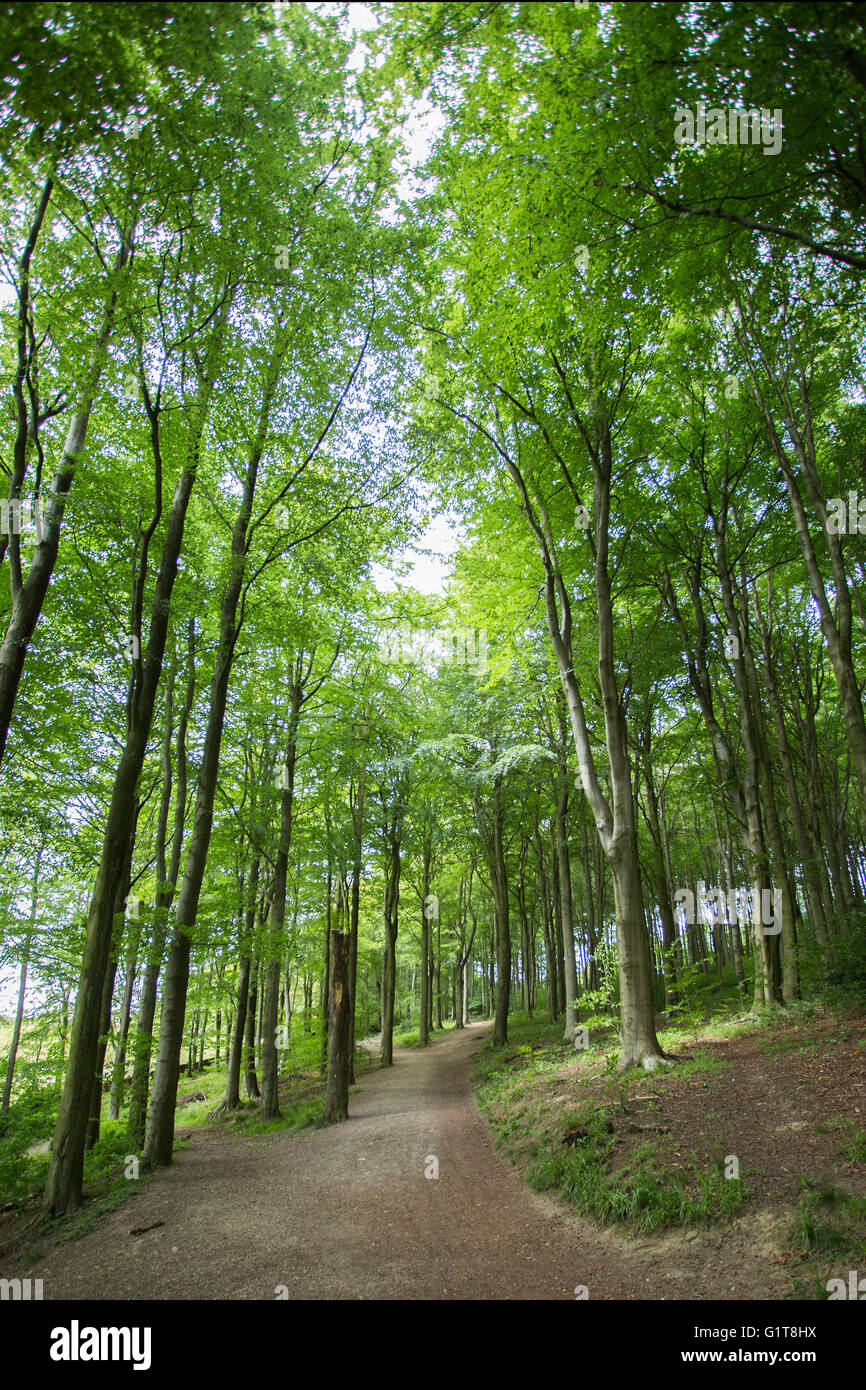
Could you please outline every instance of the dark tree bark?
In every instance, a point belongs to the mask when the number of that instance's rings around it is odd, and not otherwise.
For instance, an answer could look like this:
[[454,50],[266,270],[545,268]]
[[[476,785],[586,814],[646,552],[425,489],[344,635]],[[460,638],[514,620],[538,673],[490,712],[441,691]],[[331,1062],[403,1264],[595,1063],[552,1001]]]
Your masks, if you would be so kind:
[[221,602],[219,646],[215,662],[201,768],[199,772],[194,819],[176,911],[176,923],[170,947],[164,987],[159,1046],[142,1158],[144,1168],[170,1164],[172,1156],[174,1121],[189,972],[190,951],[212,831],[214,803],[227,697],[238,632],[238,612],[244,587],[247,539],[258,471],[265,444],[267,418],[276,382],[273,375],[265,395],[256,438],[248,461],[241,503],[232,533],[231,569]]
[[398,932],[399,900],[401,865],[401,836],[402,810],[398,810],[386,831],[386,840],[388,852],[385,869],[384,909],[385,937],[382,988],[382,1046],[381,1059],[383,1068],[393,1066],[393,1036],[396,977],[396,944]]
[[258,960],[252,965],[249,999],[245,1029],[245,1088],[249,1099],[260,1099],[260,1094],[256,1072],[256,1057],[255,1036],[258,995]]
[[[22,581],[19,538],[11,534],[9,539],[12,603],[7,629],[0,648],[0,762],[4,755],[13,712],[28,647],[39,619],[57,559],[64,510],[84,444],[98,385],[106,362],[107,346],[113,330],[121,277],[131,258],[134,231],[123,233],[109,282],[110,292],[88,365],[83,375],[62,453],[47,496],[41,538],[35,549],[26,579]],[[29,261],[46,209],[52,186],[50,178],[44,186],[39,208],[25,250],[27,262],[21,269],[19,304],[26,323],[28,308]],[[21,419],[22,393],[18,390],[19,431],[15,449],[26,448],[27,418]],[[20,471],[23,481],[25,460],[22,455]],[[25,431],[23,444],[21,438],[22,422]],[[104,971],[100,971],[100,988]]]
[[348,986],[349,964],[349,934],[333,930],[331,934],[331,963],[329,993],[329,1037],[326,1110],[325,1119],[331,1123],[348,1119],[349,1065],[352,1046],[351,1037],[351,1010]]
[[322,1034],[321,1039],[321,1056],[320,1069],[323,1075],[327,1072],[328,1038],[330,1003],[330,971],[331,967],[330,956],[331,918],[332,882],[332,871],[329,863],[327,880],[324,947],[321,1017]]
[[[57,1122],[44,1205],[51,1214],[76,1210],[81,1200],[85,1132],[98,1043],[99,1011],[110,946],[115,901],[133,840],[136,791],[148,744],[167,637],[172,594],[177,573],[187,511],[196,475],[199,446],[213,383],[206,379],[191,449],[176,485],[151,604],[149,640],[144,657],[133,657],[128,695],[126,740],[115,778],[99,868],[92,896],[72,1032],[69,1062]],[[133,632],[139,635],[150,544],[163,512],[163,473],[159,423],[160,407],[144,388],[145,405],[149,417],[155,468],[155,510],[146,530],[141,533],[133,598]]]
[[144,1139],[149,1089],[153,1027],[156,1010],[157,988],[166,942],[168,919],[180,865],[186,808],[187,778],[186,737],[195,694],[195,619],[189,618],[187,634],[187,677],[184,700],[179,719],[175,744],[176,778],[175,810],[169,867],[166,853],[168,820],[171,806],[172,786],[171,744],[173,735],[173,702],[174,660],[171,666],[166,689],[166,707],[162,751],[162,790],[156,837],[157,888],[154,910],[154,930],[143,979],[135,1039],[135,1056],[130,1093],[128,1132],[133,1147],[139,1151]]

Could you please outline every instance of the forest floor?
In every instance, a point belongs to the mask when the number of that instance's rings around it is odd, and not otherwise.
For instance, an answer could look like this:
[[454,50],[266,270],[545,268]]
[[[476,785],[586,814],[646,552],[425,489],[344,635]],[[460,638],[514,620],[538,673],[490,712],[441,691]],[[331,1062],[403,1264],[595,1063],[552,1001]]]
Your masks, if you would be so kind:
[[[829,1278],[848,1280],[849,1269],[866,1270],[866,1020],[861,1009],[827,1010],[806,1004],[763,1017],[691,1018],[687,1029],[659,1016],[656,1031],[674,1065],[651,1073],[616,1071],[616,1045],[608,1050],[595,1033],[591,1050],[577,1051],[562,1041],[563,1022],[509,1020],[509,1046],[481,1057],[479,1100],[499,1143],[537,1190],[556,1191],[575,1213],[609,1223],[633,1237],[630,1262],[648,1258],[656,1271],[643,1297],[674,1299],[826,1299]],[[589,1297],[632,1296],[624,1287],[612,1296],[590,1287]]]
[[[749,1196],[735,1215],[719,1223],[634,1237],[569,1213],[561,1201],[527,1190],[518,1145],[510,1164],[472,1098],[472,1073],[491,1025],[479,1023],[437,1039],[428,1049],[397,1048],[393,1069],[366,1071],[350,1100],[350,1122],[325,1128],[240,1135],[221,1125],[176,1131],[191,1138],[169,1169],[156,1172],[121,1205],[94,1220],[88,1233],[64,1242],[43,1227],[32,1236],[26,1259],[6,1253],[2,1274],[43,1279],[45,1299],[467,1299],[575,1299],[578,1288],[592,1299],[814,1298],[814,1289],[792,1283],[790,1227],[800,1177],[834,1182],[848,1192],[866,1195],[866,1169],[843,1117],[866,1112],[862,1080],[865,1019],[848,1024],[741,1036],[693,1045],[717,1050],[730,1065],[679,1069],[644,1079],[639,1088],[665,1097],[652,1125],[679,1154],[738,1153]],[[589,1062],[571,1054],[526,1081],[540,1107],[538,1133],[555,1138],[543,1115],[563,1116],[574,1108],[561,1105],[564,1084],[575,1101],[588,1099],[577,1069]],[[503,1075],[527,1064],[534,1044],[484,1052]],[[489,1070],[485,1105],[500,1139],[506,1102],[488,1092],[496,1077]],[[622,1126],[625,1145],[644,1138],[632,1103]],[[850,1163],[838,1158],[840,1137],[853,1145]]]

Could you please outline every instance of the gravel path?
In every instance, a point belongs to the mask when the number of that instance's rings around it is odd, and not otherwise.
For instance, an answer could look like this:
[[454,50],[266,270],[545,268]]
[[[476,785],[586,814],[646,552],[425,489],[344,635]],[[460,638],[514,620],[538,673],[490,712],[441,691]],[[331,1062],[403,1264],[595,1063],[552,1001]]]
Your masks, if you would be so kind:
[[[470,1067],[490,1024],[475,1024],[438,1040],[429,1049],[395,1051],[395,1067],[363,1075],[360,1091],[350,1097],[350,1122],[318,1130],[241,1139],[217,1130],[193,1130],[191,1145],[125,1204],[97,1221],[89,1235],[55,1248],[26,1272],[43,1279],[45,1299],[274,1299],[282,1285],[291,1299],[575,1299],[575,1285],[587,1286],[590,1299],[700,1297],[687,1274],[684,1288],[666,1287],[657,1254],[573,1219],[549,1199],[530,1193],[505,1158],[495,1151],[491,1134],[476,1107],[470,1088]],[[138,1237],[128,1231],[157,1222],[164,1224]],[[433,1157],[438,1161],[438,1178],[424,1177]]]

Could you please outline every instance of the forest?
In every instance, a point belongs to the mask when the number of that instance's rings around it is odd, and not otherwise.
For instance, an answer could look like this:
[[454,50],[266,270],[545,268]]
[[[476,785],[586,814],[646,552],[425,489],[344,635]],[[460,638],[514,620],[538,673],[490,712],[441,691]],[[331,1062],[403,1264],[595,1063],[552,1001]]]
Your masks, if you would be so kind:
[[[0,4],[0,1091],[0,1292],[4,1298],[95,1299],[111,1259],[116,1299],[866,1299],[866,99],[866,4],[652,0],[641,3],[66,3]],[[480,1206],[515,1249],[506,1273],[468,1272],[414,1257],[412,1241],[469,1253]],[[265,1193],[285,1189],[282,1245]],[[527,1187],[560,1224],[545,1234]],[[218,1253],[201,1216],[207,1206],[223,1236]]]

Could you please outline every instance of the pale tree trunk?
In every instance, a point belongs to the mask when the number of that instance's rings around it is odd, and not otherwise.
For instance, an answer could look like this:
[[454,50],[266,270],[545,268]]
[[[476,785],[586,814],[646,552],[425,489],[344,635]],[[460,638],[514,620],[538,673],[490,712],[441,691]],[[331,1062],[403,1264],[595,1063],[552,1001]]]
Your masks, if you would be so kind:
[[771,634],[773,582],[771,573],[768,577],[769,592],[767,619],[763,614],[756,586],[752,584],[752,597],[761,638],[762,666],[764,682],[768,691],[773,712],[777,743],[784,775],[787,800],[798,851],[803,869],[805,891],[810,921],[814,927],[818,941],[825,948],[828,944],[827,924],[811,845],[806,830],[780,693],[771,651]]
[[[669,610],[683,636],[688,658],[689,679],[697,698],[712,745],[720,783],[726,787],[746,861],[751,893],[757,892],[759,905],[767,883],[767,855],[760,812],[757,750],[754,737],[753,720],[742,654],[730,658],[734,668],[734,683],[742,725],[744,753],[744,770],[741,778],[731,746],[716,717],[713,704],[713,689],[706,663],[707,627],[700,586],[699,566],[695,566],[690,577],[689,593],[697,624],[697,638],[693,640],[680,612],[670,578],[666,576],[663,592]],[[775,1001],[771,948],[763,931],[760,920],[751,924],[755,964],[753,1010]],[[733,636],[740,642],[739,625],[728,580],[722,579],[723,587],[727,587],[726,609]],[[717,538],[717,567],[727,576],[723,552]]]
[[[723,846],[718,810],[714,799],[712,801],[719,862],[722,868],[726,899],[729,905],[732,900],[731,895],[735,888],[732,861],[732,838],[728,829],[726,840]],[[731,943],[737,987],[741,995],[745,996],[746,986],[743,964],[743,953],[738,914],[734,913],[730,922],[731,932]]]
[[664,1058],[655,1033],[649,945],[643,907],[635,813],[625,723],[614,663],[614,617],[608,561],[612,449],[609,423],[599,427],[597,446],[587,437],[594,470],[593,501],[594,530],[593,563],[598,631],[598,663],[612,804],[606,798],[598,778],[572,648],[572,618],[570,598],[556,560],[549,519],[541,501],[534,505],[518,467],[509,459],[508,467],[520,491],[525,513],[538,542],[545,573],[545,610],[568,708],[581,779],[612,874],[617,928],[617,948],[620,978],[621,1069],[639,1066],[651,1071]]
[[[470,865],[468,888],[465,878],[461,876],[459,892],[459,911],[458,930],[460,942],[456,965],[458,1000],[457,1027],[463,1029],[468,1021],[468,995],[467,966],[471,957],[477,926],[477,916],[471,905],[472,885],[474,861]],[[472,931],[466,940],[466,913],[472,915]]]
[[141,933],[140,928],[133,932],[130,947],[130,956],[124,981],[116,1054],[113,1067],[109,1107],[109,1119],[115,1120],[119,1119],[124,1097],[127,1041],[131,1017],[131,1001],[137,970],[137,956]]
[[[493,1006],[494,1019],[493,1040],[494,1047],[507,1044],[507,1022],[510,999],[512,967],[507,869],[504,852],[503,835],[504,813],[501,794],[501,774],[493,777],[489,805],[486,814],[480,794],[474,796],[475,818],[485,855],[493,893],[494,923],[489,965],[490,969],[489,1001]],[[495,957],[495,989],[493,978],[493,961]]]
[[261,1098],[260,1114],[263,1122],[279,1116],[278,1091],[279,1058],[277,1044],[280,968],[286,906],[286,886],[292,827],[293,797],[297,747],[296,742],[304,685],[310,674],[313,657],[309,658],[305,674],[300,652],[293,658],[293,676],[290,686],[290,711],[287,740],[287,753],[281,778],[280,819],[280,836],[274,871],[274,889],[270,904],[268,941],[270,954],[267,967],[262,1019],[263,1032]]
[[[784,443],[768,406],[758,386],[758,400],[764,416],[768,440],[784,476],[808,580],[835,675],[846,735],[862,798],[866,801],[866,723],[852,653],[852,616],[850,588],[839,535],[831,528],[817,465],[807,376],[797,366],[780,377],[759,347],[763,364],[772,386],[774,401],[780,406],[786,427]],[[818,517],[832,572],[832,601],[828,594],[819,564],[800,487],[802,478],[812,511]],[[796,390],[796,403],[791,393]]]
[[430,884],[431,845],[429,838],[425,838],[423,843],[422,862],[422,873],[421,952],[421,973],[419,1035],[419,1045],[422,1049],[429,1044],[430,1036],[428,1023],[430,1010],[428,994],[430,983],[426,965],[430,948],[430,913],[428,907]]
[[503,839],[503,814],[500,783],[498,777],[493,784],[491,815],[491,871],[493,875],[496,946],[496,995],[494,1021],[494,1045],[503,1045],[507,1043],[507,1021],[509,1008],[511,977],[511,945],[507,870],[505,861]]
[[545,955],[547,968],[548,1006],[553,1024],[558,1019],[558,990],[557,971],[551,903],[544,863],[544,855],[539,828],[536,823],[534,837],[535,853],[540,891]]
[[104,1061],[111,1030],[111,1005],[117,968],[116,947],[105,975],[101,1008],[100,1025],[96,1065],[91,1094],[90,1111],[85,1137],[85,1150],[91,1149],[100,1137],[103,1088]]
[[578,986],[575,949],[571,876],[566,829],[566,816],[568,800],[568,779],[563,753],[559,773],[554,809],[555,825],[565,969],[566,1011],[564,1041],[572,1041],[576,1035]]
[[653,864],[656,894],[662,929],[663,951],[663,972],[665,984],[665,1002],[669,1008],[677,1003],[676,927],[673,912],[673,886],[669,879],[662,827],[659,818],[659,806],[653,773],[650,723],[648,715],[646,724],[641,733],[641,750],[643,754],[644,780],[647,791],[647,819],[653,844]]
[[238,986],[238,1001],[233,1024],[228,1062],[226,1091],[223,1103],[224,1110],[234,1110],[240,1106],[240,1077],[249,994],[251,962],[249,954],[242,954],[239,963]]
[[327,880],[326,897],[322,992],[321,997],[321,1041],[320,1072],[325,1075],[327,1068],[328,1047],[330,968],[331,903],[332,897],[332,869],[329,861]]
[[18,992],[15,1018],[8,1056],[2,1099],[0,1103],[0,1118],[7,1116],[9,1112],[15,1065],[19,1046],[22,1027],[28,968],[32,941],[37,919],[39,899],[39,884],[42,860],[45,848],[44,837],[37,850],[31,896],[31,907],[29,923],[22,951]]
[[[349,984],[352,1046],[350,1052],[349,1085],[355,1084],[354,1057],[354,1045],[356,1033],[355,1017],[356,1011],[358,940],[360,908],[360,887],[363,864],[363,842],[367,768],[365,759],[360,771],[357,792],[350,786],[350,807],[352,818],[354,838],[349,959]],[[365,741],[369,728],[369,714],[365,710],[362,736]]]
[[433,982],[435,1007],[436,1025],[437,1030],[442,1031],[443,1027],[442,1008],[442,966],[441,943],[441,918],[437,913],[436,922],[436,935],[435,960]]
[[[754,703],[749,677],[754,671],[745,614],[742,621],[735,602],[733,583],[726,552],[728,505],[728,479],[726,475],[722,481],[722,502],[718,515],[712,514],[716,564],[730,634],[736,637],[738,647],[730,659],[738,705],[745,762],[743,782],[743,801],[748,830],[747,849],[753,904],[761,904],[768,879],[769,860],[761,817],[760,784],[763,762],[768,777],[767,759],[762,757],[762,733],[759,710]],[[752,923],[755,948],[755,975],[753,1008],[779,1003],[778,938],[766,935],[760,908]],[[788,892],[788,932],[793,933]],[[777,874],[784,874],[784,864],[777,865]],[[767,808],[775,809],[774,802],[766,802]]]

